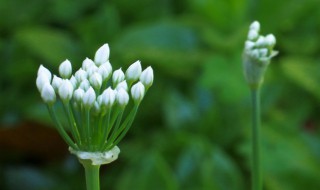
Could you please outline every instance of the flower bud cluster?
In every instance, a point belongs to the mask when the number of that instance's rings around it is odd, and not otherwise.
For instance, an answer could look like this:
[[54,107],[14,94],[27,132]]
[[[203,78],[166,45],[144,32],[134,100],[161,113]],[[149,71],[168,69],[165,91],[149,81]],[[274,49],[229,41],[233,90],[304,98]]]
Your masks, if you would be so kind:
[[[129,101],[129,94],[131,91],[131,97],[135,103],[140,103],[144,96],[146,91],[153,84],[153,71],[151,67],[146,68],[143,72],[140,61],[134,62],[124,73],[121,68],[112,72],[112,67],[109,61],[109,56],[110,52],[108,44],[105,44],[97,50],[94,59],[94,61],[88,58],[84,60],[80,69],[78,69],[72,76],[72,65],[69,60],[65,60],[59,67],[59,71],[60,77],[54,75],[52,80],[52,75],[50,71],[41,65],[39,68],[36,83],[42,98],[46,103],[53,104],[56,100],[56,96],[59,96],[63,103],[72,100],[77,104],[90,108],[96,105],[97,110],[104,110],[113,106],[118,105],[122,107],[127,105]],[[112,78],[112,86],[108,87],[107,85],[110,78]]]
[[259,35],[260,29],[260,24],[258,21],[254,21],[250,26],[247,38],[244,49],[244,58],[243,63],[244,69],[244,73],[248,83],[254,85],[260,85],[263,80],[263,76],[268,65],[272,57],[277,56],[278,52],[273,50],[276,43],[276,39],[273,34],[269,34],[265,36]]

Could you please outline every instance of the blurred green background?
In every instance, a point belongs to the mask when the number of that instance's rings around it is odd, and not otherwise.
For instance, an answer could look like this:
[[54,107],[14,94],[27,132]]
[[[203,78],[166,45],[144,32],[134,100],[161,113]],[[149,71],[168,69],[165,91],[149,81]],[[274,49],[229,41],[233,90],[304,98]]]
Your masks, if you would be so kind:
[[250,94],[242,74],[241,55],[249,24],[256,19],[261,22],[263,34],[273,33],[277,38],[276,49],[281,52],[272,62],[267,72],[262,92],[262,121],[264,186],[266,190],[320,190],[320,182],[320,21],[319,0],[247,0],[111,0],[107,1],[91,0],[0,0],[0,138],[0,190],[84,190],[85,185],[83,169],[74,156],[69,155],[65,144],[54,129],[46,109],[35,86],[36,73],[40,63],[57,73],[58,65],[68,57],[77,69],[85,57],[93,57],[96,50],[104,43],[109,43],[111,50],[110,60],[114,68],[125,67],[139,59],[144,67],[151,65],[155,72],[155,82],[145,98],[133,126],[125,139],[120,143],[121,153],[117,161],[101,168],[101,189],[123,190],[127,189],[140,190],[153,189],[158,190],[246,190],[250,189]]

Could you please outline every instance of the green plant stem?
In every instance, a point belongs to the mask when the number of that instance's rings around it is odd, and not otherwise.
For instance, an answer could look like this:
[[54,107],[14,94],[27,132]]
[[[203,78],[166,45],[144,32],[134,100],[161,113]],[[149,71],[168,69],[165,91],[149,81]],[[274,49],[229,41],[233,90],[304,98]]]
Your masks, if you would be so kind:
[[100,165],[93,165],[91,164],[91,160],[80,160],[80,161],[84,167],[85,171],[86,183],[87,190],[100,190],[100,184],[99,175]]
[[261,157],[261,149],[260,128],[260,99],[260,89],[259,87],[257,88],[253,88],[251,89],[252,103],[252,190],[262,190],[262,176],[260,159]]

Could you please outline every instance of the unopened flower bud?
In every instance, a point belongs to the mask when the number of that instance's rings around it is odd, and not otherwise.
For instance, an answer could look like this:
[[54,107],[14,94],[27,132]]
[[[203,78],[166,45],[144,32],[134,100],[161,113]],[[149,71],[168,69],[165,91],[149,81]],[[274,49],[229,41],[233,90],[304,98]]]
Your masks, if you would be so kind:
[[117,89],[116,99],[119,105],[123,107],[127,105],[129,101],[129,96],[127,92],[127,91],[122,88],[121,87],[118,91]]
[[87,73],[89,77],[90,76],[94,74],[96,71],[97,73],[99,68],[95,65],[92,65],[91,67],[87,69]]
[[90,67],[91,67],[96,64],[91,60],[92,59],[86,58],[82,63],[82,68],[83,70],[88,71]]
[[258,32],[259,32],[260,28],[260,23],[257,21],[255,21],[250,25],[249,30],[254,30]]
[[69,80],[65,79],[62,82],[62,83],[59,88],[58,92],[61,100],[65,102],[70,100],[72,98],[73,92],[73,86],[71,82]]
[[141,74],[140,78],[140,82],[148,89],[153,83],[154,77],[153,70],[151,66],[147,67]]
[[57,93],[58,91],[58,90],[60,86],[61,85],[63,80],[59,77],[58,78],[55,74],[53,77],[52,84],[52,86]]
[[79,88],[81,88],[85,91],[87,91],[88,90],[90,86],[90,82],[86,79],[84,80],[80,83]]
[[41,96],[44,102],[49,104],[53,104],[56,100],[56,96],[55,92],[53,88],[50,84],[51,83],[48,83],[44,84],[44,85],[41,92]]
[[256,42],[256,46],[261,47],[265,47],[266,45],[265,41],[265,37],[261,36],[259,36],[258,40]]
[[94,104],[96,99],[96,95],[95,92],[91,86],[85,93],[83,96],[82,101],[83,105],[88,108],[91,108]]
[[116,90],[123,89],[126,91],[128,91],[128,85],[126,81],[126,80],[123,81],[118,84],[117,83]]
[[65,61],[60,64],[59,69],[59,73],[62,78],[66,79],[70,77],[72,73],[72,67],[71,63],[67,58]]
[[42,90],[43,86],[47,83],[51,84],[50,83],[50,79],[49,81],[48,76],[43,73],[39,75],[38,75],[36,80],[36,84],[39,91],[40,93]]
[[42,65],[41,64],[38,70],[37,76],[43,75],[46,76],[46,77],[50,82],[52,78],[52,75],[50,71]]
[[110,50],[108,44],[105,44],[99,48],[96,52],[95,54],[94,61],[96,64],[96,65],[100,66],[102,64],[108,61],[109,59]]
[[126,78],[129,82],[131,84],[130,82],[133,82],[139,79],[140,75],[142,71],[141,65],[140,61],[137,61],[135,62],[129,66],[127,70],[126,71]]
[[131,91],[131,95],[135,103],[140,103],[143,98],[145,93],[145,89],[144,85],[140,82],[136,83],[136,84],[132,86]]
[[259,36],[258,32],[254,30],[250,30],[248,34],[248,40],[252,41],[257,39]]
[[270,47],[273,47],[276,43],[276,39],[273,34],[270,34],[266,36],[265,39],[265,44]]
[[88,78],[86,77],[88,76],[86,71],[80,68],[75,74],[75,78],[76,78],[78,82],[80,82]]
[[102,77],[103,81],[108,80],[111,75],[112,71],[112,67],[109,61],[106,62],[101,65],[100,66],[98,70],[99,73]]
[[116,95],[114,89],[113,91],[110,87],[105,90],[104,91],[101,95],[101,97],[100,102],[99,102],[101,106],[109,108],[112,107],[115,101]]
[[254,48],[255,44],[254,42],[250,41],[247,40],[245,43],[245,50],[252,50],[250,49]]
[[119,83],[123,81],[125,78],[125,76],[122,70],[120,69],[122,68],[119,69],[115,71],[114,72],[112,78],[114,86],[115,86]]
[[79,103],[81,102],[85,93],[85,92],[82,88],[78,88],[78,89],[74,91],[73,96],[74,100]]
[[91,74],[90,80],[89,78],[90,83],[93,87],[95,89],[100,89],[102,84],[102,78],[100,74],[96,72],[92,75]]

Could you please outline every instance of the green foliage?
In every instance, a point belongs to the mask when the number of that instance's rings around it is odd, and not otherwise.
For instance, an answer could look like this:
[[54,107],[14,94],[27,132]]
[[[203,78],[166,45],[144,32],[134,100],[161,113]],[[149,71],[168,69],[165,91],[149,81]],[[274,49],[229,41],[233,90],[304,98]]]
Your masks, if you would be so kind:
[[[155,81],[140,108],[136,120],[126,138],[119,144],[121,151],[119,159],[110,165],[102,167],[101,182],[102,189],[169,189],[239,190],[250,189],[250,94],[242,73],[242,51],[248,25],[254,20],[260,20],[263,33],[273,33],[277,38],[276,49],[281,52],[272,62],[267,71],[262,91],[262,122],[264,187],[269,190],[320,190],[320,183],[317,178],[320,174],[320,120],[319,116],[320,100],[320,13],[318,9],[319,0],[292,1],[286,0],[281,1],[269,0],[256,1],[232,0],[139,0],[135,1],[121,0],[100,1],[70,0],[45,1],[41,0],[22,1],[16,0],[0,0],[0,60],[1,64],[0,87],[0,116],[1,126],[10,126],[30,120],[46,124],[52,124],[34,84],[38,67],[41,63],[56,73],[59,64],[68,57],[77,68],[86,56],[93,57],[94,51],[104,43],[109,43],[111,50],[110,60],[114,67],[125,67],[139,59],[144,66],[151,65],[155,72]],[[0,166],[0,189],[84,189],[84,174],[80,165],[75,158],[68,158],[53,165],[32,164],[24,159],[30,155],[15,154],[13,161],[9,155],[1,153]],[[19,165],[12,168],[12,162]]]

